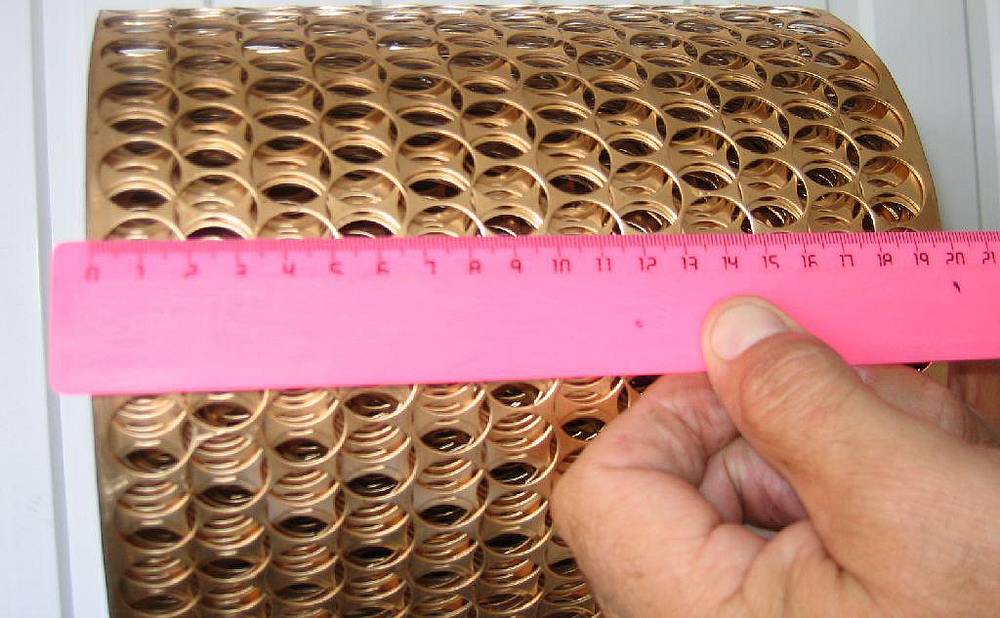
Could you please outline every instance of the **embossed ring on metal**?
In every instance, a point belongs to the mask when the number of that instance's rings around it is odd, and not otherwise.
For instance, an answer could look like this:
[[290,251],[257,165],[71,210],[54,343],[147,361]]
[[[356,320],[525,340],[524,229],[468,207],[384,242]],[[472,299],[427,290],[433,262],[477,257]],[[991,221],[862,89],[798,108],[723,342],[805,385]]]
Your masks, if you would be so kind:
[[[88,142],[88,238],[95,239],[204,239],[422,235],[624,234],[689,232],[878,231],[934,229],[939,223],[934,187],[912,119],[885,65],[853,30],[829,14],[811,9],[742,7],[476,7],[213,9],[104,12],[97,21],[91,60]],[[598,616],[601,612],[547,514],[550,489],[583,448],[651,382],[649,377],[599,377],[531,383],[385,386],[320,391],[171,394],[94,399],[109,595],[114,616],[322,616],[513,617]],[[352,329],[330,312],[330,329]]]

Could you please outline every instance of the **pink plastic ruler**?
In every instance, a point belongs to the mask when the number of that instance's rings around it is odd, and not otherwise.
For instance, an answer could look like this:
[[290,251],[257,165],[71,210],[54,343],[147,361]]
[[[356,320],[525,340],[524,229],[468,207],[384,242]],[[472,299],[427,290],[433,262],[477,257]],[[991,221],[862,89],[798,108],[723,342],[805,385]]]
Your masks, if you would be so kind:
[[432,383],[689,372],[703,369],[698,330],[710,306],[727,296],[751,294],[770,299],[856,364],[1000,358],[1000,234],[993,232],[903,234],[659,235],[642,236],[361,239],[280,241],[68,243],[57,248],[52,269],[50,363],[52,385],[60,392],[93,394],[232,390],[405,383]]

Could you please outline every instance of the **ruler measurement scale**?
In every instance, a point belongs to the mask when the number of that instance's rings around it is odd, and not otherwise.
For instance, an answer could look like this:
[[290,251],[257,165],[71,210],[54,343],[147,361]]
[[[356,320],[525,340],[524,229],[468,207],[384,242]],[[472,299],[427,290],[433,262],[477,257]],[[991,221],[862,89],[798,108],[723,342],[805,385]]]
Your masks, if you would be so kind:
[[774,301],[856,363],[909,362],[1000,357],[1000,269],[996,254],[1000,236],[997,232],[934,232],[906,234],[786,234],[766,236],[698,235],[347,239],[289,241],[72,243],[58,247],[53,266],[50,363],[53,385],[63,393],[116,393],[259,389],[418,382],[453,382],[697,371],[703,366],[697,339],[700,323],[711,304],[734,294],[756,294]]

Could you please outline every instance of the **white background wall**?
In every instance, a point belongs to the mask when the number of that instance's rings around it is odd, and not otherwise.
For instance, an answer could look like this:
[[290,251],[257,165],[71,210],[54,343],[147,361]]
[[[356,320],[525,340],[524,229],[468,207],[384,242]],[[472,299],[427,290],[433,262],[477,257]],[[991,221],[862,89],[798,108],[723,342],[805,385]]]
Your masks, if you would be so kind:
[[[55,396],[46,389],[44,362],[44,311],[48,257],[54,243],[84,238],[84,121],[89,45],[97,9],[213,5],[213,0],[4,0],[0,36],[4,43],[0,63],[0,196],[0,221],[5,226],[0,233],[0,380],[3,384],[0,414],[0,589],[5,615],[99,617],[106,613],[97,509],[91,422],[87,400]],[[1000,229],[997,146],[1000,124],[1000,3],[992,0],[808,0],[799,3],[831,10],[855,26],[876,50],[894,74],[914,116],[931,163],[945,224],[949,229]],[[239,0],[241,6],[275,3]]]

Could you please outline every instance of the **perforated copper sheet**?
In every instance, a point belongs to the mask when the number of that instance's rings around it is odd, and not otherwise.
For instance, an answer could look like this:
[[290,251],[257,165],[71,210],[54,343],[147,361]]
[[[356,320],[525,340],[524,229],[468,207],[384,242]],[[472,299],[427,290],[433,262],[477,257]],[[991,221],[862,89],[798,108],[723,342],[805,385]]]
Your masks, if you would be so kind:
[[[216,10],[103,13],[98,20],[92,55],[88,163],[88,231],[91,239],[279,237],[420,234],[644,233],[918,229],[938,225],[934,188],[911,117],[883,64],[852,29],[815,10],[675,7],[452,8]],[[409,386],[309,392],[156,395],[95,401],[109,588],[116,616],[596,616],[599,611],[565,546],[553,534],[546,501],[554,482],[588,442],[643,389],[649,378],[602,378],[522,384]],[[351,328],[331,308],[330,329]]]

